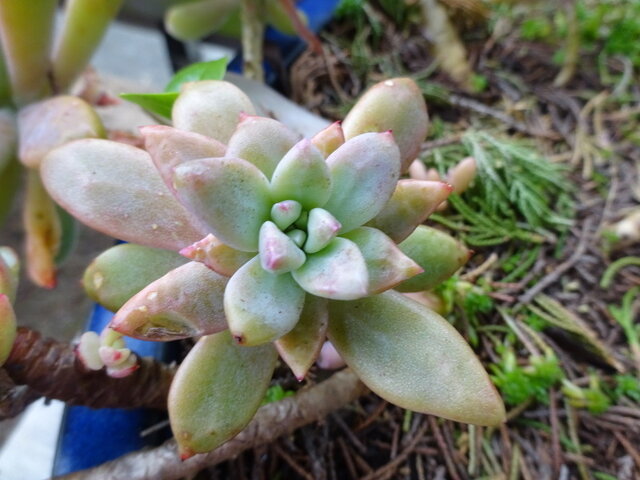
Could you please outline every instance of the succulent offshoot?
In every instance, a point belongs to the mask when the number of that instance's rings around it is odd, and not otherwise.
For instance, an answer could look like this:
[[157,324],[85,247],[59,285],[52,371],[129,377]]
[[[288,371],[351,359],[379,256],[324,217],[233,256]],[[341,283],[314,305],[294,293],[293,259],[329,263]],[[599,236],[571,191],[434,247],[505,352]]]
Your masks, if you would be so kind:
[[86,332],[82,335],[76,349],[76,353],[78,358],[87,369],[96,371],[105,368],[108,375],[114,378],[122,378],[130,375],[139,368],[137,357],[130,349],[126,348],[122,335],[107,326],[100,335],[93,331]]

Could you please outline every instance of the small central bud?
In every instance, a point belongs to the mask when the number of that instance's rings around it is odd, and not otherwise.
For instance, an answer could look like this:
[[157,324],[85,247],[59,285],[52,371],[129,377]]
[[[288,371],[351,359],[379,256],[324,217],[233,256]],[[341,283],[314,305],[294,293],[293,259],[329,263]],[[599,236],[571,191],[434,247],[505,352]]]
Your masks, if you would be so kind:
[[284,273],[297,269],[304,264],[306,257],[303,251],[297,246],[293,240],[279,229],[275,223],[268,221],[262,225],[260,230],[259,245],[259,249],[260,261],[263,269],[275,273]]
[[293,224],[297,220],[298,220],[302,212],[302,207],[300,203],[294,200],[286,200],[274,204],[271,210],[271,218],[276,225],[283,231]]
[[340,222],[329,212],[320,208],[314,208],[309,212],[307,226],[307,239],[304,248],[305,252],[310,253],[315,253],[323,249],[338,233],[342,226]]

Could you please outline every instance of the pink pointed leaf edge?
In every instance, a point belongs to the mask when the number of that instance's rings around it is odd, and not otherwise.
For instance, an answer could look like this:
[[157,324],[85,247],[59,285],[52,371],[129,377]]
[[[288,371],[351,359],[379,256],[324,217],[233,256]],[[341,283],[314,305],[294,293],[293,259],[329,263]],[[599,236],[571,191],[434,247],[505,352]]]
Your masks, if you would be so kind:
[[129,300],[116,314],[111,322],[110,327],[121,334],[145,340],[165,341],[215,333],[227,328],[223,305],[223,298],[228,279],[220,275],[198,262],[191,262],[173,270],[144,288]]
[[365,260],[369,276],[369,295],[377,294],[392,288],[401,282],[423,272],[425,270],[413,260],[402,252],[392,240],[380,231],[369,227],[360,227],[343,236],[352,241],[357,245]]
[[323,208],[330,212],[342,225],[341,233],[347,232],[362,225],[377,215],[389,201],[396,187],[400,172],[400,162],[399,151],[390,132],[384,133],[365,133],[348,141],[340,147],[326,160],[331,172],[332,189],[330,198]]
[[427,181],[408,179],[402,179],[398,183],[394,192],[389,201],[380,212],[365,225],[379,229],[398,243],[405,239],[437,209],[448,197],[452,191],[452,187],[446,183],[437,181]]
[[185,208],[176,200],[163,182],[147,153],[130,145],[100,139],[86,139],[72,142],[55,149],[46,156],[41,167],[41,175],[46,188],[55,201],[82,222],[99,231],[119,239],[143,245],[177,251],[203,237],[207,233],[201,231]]
[[460,422],[496,427],[505,421],[505,408],[499,395],[482,365],[466,342],[449,322],[420,304],[394,291],[389,291],[382,294],[350,302],[329,302],[330,321],[328,337],[345,361],[372,391],[394,404],[413,411],[432,414]]

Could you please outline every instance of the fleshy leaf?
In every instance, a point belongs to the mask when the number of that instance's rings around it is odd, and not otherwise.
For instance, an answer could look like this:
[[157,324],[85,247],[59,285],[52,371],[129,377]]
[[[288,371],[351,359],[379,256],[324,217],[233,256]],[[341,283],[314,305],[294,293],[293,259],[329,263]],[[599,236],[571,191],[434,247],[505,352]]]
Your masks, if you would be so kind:
[[304,302],[305,293],[296,283],[288,273],[276,274],[264,270],[261,265],[259,255],[237,271],[230,279],[224,297],[224,305],[228,323],[232,334],[241,345],[256,345],[276,340],[293,329],[300,317]]
[[173,191],[173,168],[187,161],[204,158],[224,157],[226,148],[222,143],[211,138],[198,134],[176,129],[168,126],[157,125],[141,127],[140,132],[144,139],[146,149],[167,186]]
[[216,333],[227,328],[223,304],[224,291],[228,279],[220,275],[198,262],[191,262],[175,269],[147,286],[127,301],[114,317],[110,325],[111,328],[122,334],[140,339],[164,341]]
[[298,268],[305,262],[306,257],[304,253],[295,243],[295,242],[284,233],[271,221],[267,221],[262,226],[260,230],[259,241],[259,252],[262,268],[273,273],[284,273],[289,272]]
[[186,263],[186,259],[175,252],[132,244],[120,244],[109,249],[98,256],[85,270],[82,281],[86,292],[90,298],[112,311],[120,309],[130,298],[152,282],[158,279],[170,271]]
[[413,159],[415,159],[426,136],[429,122],[426,107],[422,93],[414,81],[408,78],[395,78],[378,83],[370,88],[358,101],[346,117],[342,125],[347,141],[365,132],[377,132],[392,131],[396,142],[399,147],[403,173],[408,168]]
[[259,407],[266,392],[277,361],[277,352],[271,344],[254,347],[236,346],[229,332],[225,331],[218,334],[202,337],[189,353],[177,371],[172,383],[168,399],[168,405],[171,427],[178,445],[181,457],[185,459],[197,453],[207,452],[215,448],[239,433],[250,421]]
[[379,214],[366,224],[369,226],[381,230],[396,242],[400,242],[410,235],[418,225],[422,224],[450,194],[452,190],[451,186],[442,182],[404,179],[399,181],[391,198]]
[[422,272],[423,268],[402,252],[390,238],[380,231],[370,227],[360,227],[343,236],[352,241],[357,245],[365,260],[369,276],[369,294],[376,294],[392,288],[399,283]]
[[268,181],[261,171],[245,160],[226,157],[194,160],[180,165],[175,169],[174,184],[179,198],[210,230],[218,239],[232,247],[244,251],[258,251],[258,236],[261,225],[270,218],[271,204]]
[[56,149],[46,156],[40,169],[45,186],[56,202],[84,223],[97,230],[123,240],[148,246],[177,250],[202,238],[205,234],[197,228],[191,216],[166,187],[147,153],[130,145],[98,139],[86,139],[72,142]]
[[238,8],[238,4],[237,0],[201,0],[172,6],[167,12],[165,16],[165,27],[168,33],[177,39],[184,41],[191,41],[198,40],[217,30],[224,25],[233,11]]
[[223,243],[210,233],[203,239],[184,249],[180,250],[180,254],[187,258],[203,263],[208,267],[220,274],[229,277],[233,275],[239,268],[254,257],[255,253],[244,252],[235,249]]
[[101,121],[96,113],[88,103],[76,96],[57,96],[25,107],[18,113],[19,141],[19,158],[24,165],[31,168],[37,168],[45,155],[53,149],[70,141],[85,138],[103,138],[105,134]]
[[278,164],[298,140],[298,135],[283,124],[273,119],[250,115],[241,115],[241,120],[228,143],[227,156],[239,158],[249,161],[261,170],[267,178],[271,177]]
[[344,238],[338,237],[332,240],[327,247],[319,252],[307,256],[307,260],[303,266],[292,273],[293,277],[304,290],[316,296],[337,300],[352,300],[367,295],[369,282],[366,263],[362,254],[353,242]]
[[320,368],[326,370],[334,370],[342,368],[346,366],[344,361],[333,345],[330,341],[325,341],[321,348],[316,364]]
[[173,105],[172,116],[174,127],[180,129],[208,136],[223,143],[227,144],[238,124],[241,113],[254,114],[254,108],[248,97],[238,88],[232,84],[224,81],[215,81],[211,80],[191,83],[184,86],[180,95]]
[[14,341],[16,337],[16,330],[17,324],[15,314],[10,300],[8,296],[0,293],[0,365],[1,367],[10,355]]
[[28,175],[26,199],[24,204],[23,217],[26,239],[27,271],[30,279],[38,286],[50,289],[56,286],[56,273],[55,258],[60,245],[62,231],[60,221],[55,204],[47,193],[42,184],[39,173],[36,169],[29,169]]
[[7,295],[9,299],[12,303],[15,302],[19,279],[20,267],[19,258],[16,252],[10,247],[2,246],[4,247],[0,247],[0,294]]
[[314,208],[308,213],[307,228],[307,238],[304,247],[305,252],[312,254],[321,250],[336,236],[342,225],[330,213],[323,209],[319,208]]
[[399,284],[396,289],[402,292],[411,292],[432,289],[452,275],[469,260],[470,252],[466,247],[446,233],[433,228],[421,225],[406,239],[398,247],[408,256],[418,263],[425,271]]
[[320,151],[325,159],[330,155],[345,142],[344,133],[341,126],[341,122],[335,122],[317,133],[311,140],[312,144]]
[[274,204],[271,210],[271,218],[278,227],[284,231],[297,220],[302,212],[302,207],[300,203],[294,200],[286,200],[275,204]]
[[447,178],[453,189],[453,193],[460,194],[465,191],[466,191],[476,177],[477,165],[474,157],[466,157],[448,171]]
[[449,322],[420,304],[409,299],[394,291],[389,291],[382,294],[350,302],[329,302],[330,321],[328,334],[331,341],[345,361],[371,390],[392,403],[406,409],[440,416],[457,421],[474,424],[496,426],[505,420],[504,406],[482,365],[461,336]]
[[282,359],[292,370],[298,381],[302,381],[309,369],[317,358],[326,337],[326,332],[328,325],[328,319],[327,300],[313,295],[306,295],[303,309],[299,321],[294,329],[276,341],[275,345]]
[[295,145],[284,157],[277,166],[271,179],[271,190],[274,201],[293,200],[297,201],[307,210],[316,207],[322,207],[327,201],[331,193],[331,178],[328,166],[319,150],[308,140],[304,139]]
[[331,212],[342,225],[342,233],[347,232],[369,221],[381,211],[393,194],[400,172],[400,158],[398,149],[390,133],[367,133],[352,139],[340,147],[326,160],[331,172],[332,187],[331,196],[323,208]]

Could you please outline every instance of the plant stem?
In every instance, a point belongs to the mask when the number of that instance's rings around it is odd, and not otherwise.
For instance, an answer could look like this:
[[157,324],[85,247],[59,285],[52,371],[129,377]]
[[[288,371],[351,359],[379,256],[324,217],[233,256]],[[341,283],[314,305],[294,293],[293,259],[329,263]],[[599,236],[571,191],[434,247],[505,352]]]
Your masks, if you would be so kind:
[[263,19],[263,0],[242,0],[242,45],[244,60],[243,74],[247,77],[264,83],[264,73],[262,64],[263,58],[263,43],[265,27]]
[[270,442],[303,426],[326,417],[331,412],[342,407],[367,392],[366,388],[352,371],[347,369],[335,374],[329,379],[308,389],[301,390],[296,396],[263,406],[245,430],[224,445],[206,454],[197,455],[185,461],[180,460],[174,440],[170,440],[157,448],[130,454],[97,467],[56,478],[60,480],[94,480],[108,478],[112,480],[168,480],[193,477],[198,471],[234,457],[246,450]]
[[49,53],[53,31],[54,15],[58,0],[0,0],[0,37],[4,50],[6,63],[15,105],[21,106],[40,99],[51,91],[48,75],[49,71]]
[[101,40],[109,24],[118,12],[123,0],[67,0],[64,21],[55,49],[52,62],[53,80],[56,91],[60,92],[66,91],[83,71]]
[[5,58],[2,46],[0,42],[0,108],[11,104],[11,91]]
[[[82,405],[94,408],[125,408],[146,407],[165,410],[168,392],[175,368],[161,363],[149,358],[140,359],[140,367],[133,375],[120,379],[111,378],[103,371],[88,371],[76,358],[73,346],[50,339],[43,339],[39,332],[20,327],[11,353],[3,367],[14,385],[26,385],[34,392],[40,395],[64,401],[71,405]],[[0,399],[10,397],[12,392],[0,391]],[[6,404],[4,408],[11,410]]]

